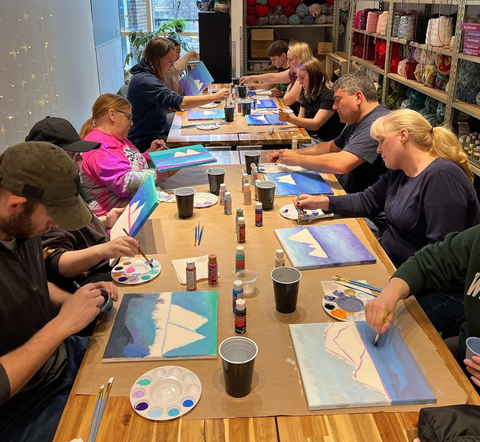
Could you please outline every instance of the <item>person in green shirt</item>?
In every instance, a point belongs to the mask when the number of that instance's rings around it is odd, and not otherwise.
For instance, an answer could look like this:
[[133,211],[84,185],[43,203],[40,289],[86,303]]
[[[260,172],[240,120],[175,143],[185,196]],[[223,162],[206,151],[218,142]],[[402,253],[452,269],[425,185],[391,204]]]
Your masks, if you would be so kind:
[[[466,347],[466,339],[471,336],[480,337],[480,224],[460,233],[452,233],[447,235],[444,241],[426,246],[400,266],[380,295],[374,300],[368,303],[365,310],[367,323],[378,333],[384,334],[391,325],[395,315],[395,306],[399,301],[424,289],[439,289],[449,287],[459,282],[464,282],[464,299],[465,321],[461,328],[456,346],[451,341],[447,343],[460,365],[464,364],[466,370],[475,386],[480,387],[480,357],[474,356],[470,359],[465,359]],[[384,322],[384,315],[386,310],[389,312]]]

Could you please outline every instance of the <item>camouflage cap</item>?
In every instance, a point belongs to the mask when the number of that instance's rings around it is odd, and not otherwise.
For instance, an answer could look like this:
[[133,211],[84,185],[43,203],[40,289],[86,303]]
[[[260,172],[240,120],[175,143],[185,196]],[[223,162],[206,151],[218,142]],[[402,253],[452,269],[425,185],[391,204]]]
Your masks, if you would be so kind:
[[49,143],[41,142],[24,142],[8,148],[0,158],[0,185],[15,195],[24,196],[40,203],[45,206],[49,214],[61,228],[70,231],[79,230],[88,224],[92,218],[92,214],[80,196],[80,181],[74,164],[64,150]]

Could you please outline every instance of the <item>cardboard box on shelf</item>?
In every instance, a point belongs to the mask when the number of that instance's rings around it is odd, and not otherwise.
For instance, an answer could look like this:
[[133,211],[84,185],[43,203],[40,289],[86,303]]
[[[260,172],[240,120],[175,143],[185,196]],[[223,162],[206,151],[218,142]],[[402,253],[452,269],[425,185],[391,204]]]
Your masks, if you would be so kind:
[[267,58],[267,51],[269,47],[274,41],[274,29],[252,29],[250,39],[251,59],[263,59]]
[[332,53],[333,47],[333,46],[332,42],[318,42],[317,47],[317,54],[320,55],[325,55],[329,53]]

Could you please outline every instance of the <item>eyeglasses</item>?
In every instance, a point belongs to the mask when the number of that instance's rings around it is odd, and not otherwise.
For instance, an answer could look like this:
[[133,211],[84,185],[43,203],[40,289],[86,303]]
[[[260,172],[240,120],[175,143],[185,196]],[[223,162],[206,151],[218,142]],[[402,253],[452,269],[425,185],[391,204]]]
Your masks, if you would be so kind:
[[124,115],[125,115],[125,116],[131,123],[133,116],[133,115],[134,114],[130,113],[124,111],[118,110],[115,111],[118,112]]

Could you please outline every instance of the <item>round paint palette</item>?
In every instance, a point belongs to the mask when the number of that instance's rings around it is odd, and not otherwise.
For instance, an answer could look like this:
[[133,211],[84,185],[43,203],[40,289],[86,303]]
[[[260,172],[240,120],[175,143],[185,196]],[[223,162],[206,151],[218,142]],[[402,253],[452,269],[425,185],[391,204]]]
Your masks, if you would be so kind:
[[340,290],[336,290],[324,296],[322,300],[323,307],[327,314],[340,321],[365,321],[365,304],[369,301],[375,298],[375,296],[371,295],[351,289],[346,288],[344,291]]
[[219,124],[213,123],[209,124],[200,124],[196,126],[197,129],[204,130],[214,130],[219,128],[220,127]]
[[139,415],[148,419],[159,421],[170,420],[184,415],[196,406],[201,396],[202,390],[201,383],[198,377],[191,371],[185,368],[178,366],[164,366],[149,371],[139,377],[133,385],[130,392],[130,401],[133,408]]
[[170,203],[176,202],[176,199],[174,194],[170,192],[166,192],[159,190],[157,190],[157,195],[159,202],[163,202]]
[[144,283],[158,277],[161,271],[161,266],[159,262],[153,259],[152,260],[153,268],[151,268],[147,261],[142,258],[133,258],[121,262],[114,267],[111,272],[112,278],[115,281],[122,284],[133,285]]
[[214,205],[218,202],[218,198],[216,195],[209,193],[204,192],[200,192],[195,194],[194,199],[194,207],[197,208],[202,208],[209,207]]
[[212,102],[213,103],[210,103],[199,106],[201,108],[207,109],[212,108],[216,108],[217,106],[217,104]]
[[[321,218],[331,217],[335,216],[332,214],[325,214],[322,210],[318,209],[319,210],[305,210],[301,213],[301,217],[302,221],[309,221]],[[295,220],[299,219],[298,218],[298,212],[294,205],[295,204],[289,204],[284,206],[280,210],[280,215],[288,219]]]

